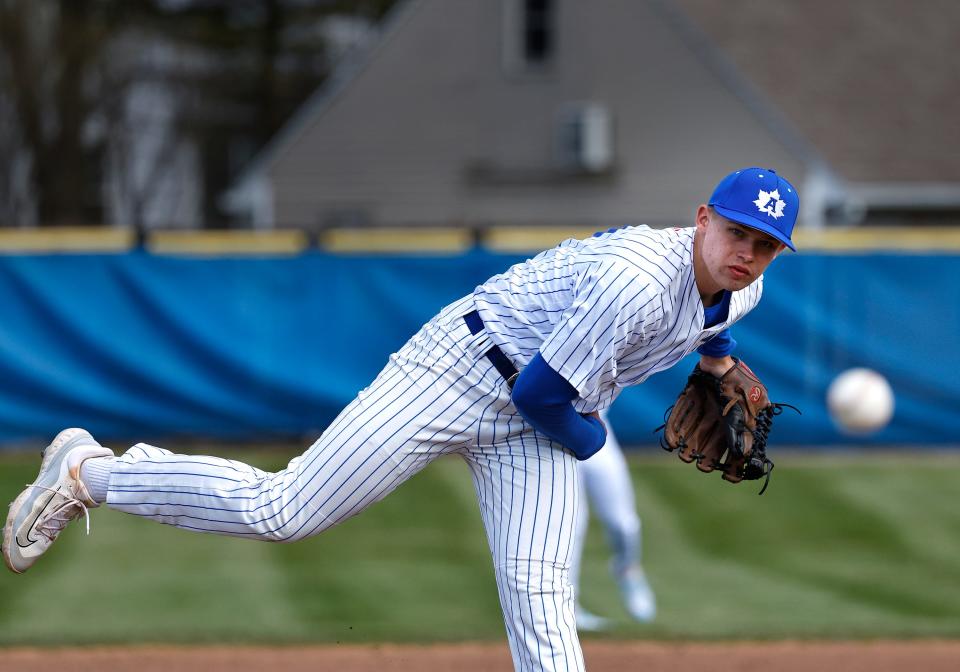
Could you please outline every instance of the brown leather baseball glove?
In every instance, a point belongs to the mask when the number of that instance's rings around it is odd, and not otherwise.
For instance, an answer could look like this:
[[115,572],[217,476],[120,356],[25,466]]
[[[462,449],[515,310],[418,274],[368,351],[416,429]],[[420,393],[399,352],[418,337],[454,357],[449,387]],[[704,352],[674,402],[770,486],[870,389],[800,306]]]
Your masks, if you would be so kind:
[[774,463],[766,456],[766,443],[774,416],[779,415],[787,404],[771,404],[765,387],[751,370],[739,359],[736,364],[719,379],[696,366],[674,405],[667,409],[666,423],[655,431],[664,430],[659,442],[666,451],[678,451],[679,458],[686,462],[696,462],[697,468],[704,472],[721,471],[723,479],[734,483],[766,477],[759,494],[764,494]]

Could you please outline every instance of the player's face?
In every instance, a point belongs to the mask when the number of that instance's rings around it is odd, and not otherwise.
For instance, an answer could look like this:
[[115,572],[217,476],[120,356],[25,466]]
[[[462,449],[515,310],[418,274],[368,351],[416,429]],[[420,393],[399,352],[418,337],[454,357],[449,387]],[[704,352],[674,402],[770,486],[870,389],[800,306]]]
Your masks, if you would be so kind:
[[711,294],[721,290],[735,291],[745,288],[759,277],[775,257],[784,249],[784,245],[771,236],[727,219],[706,206],[700,206],[697,215],[697,227],[701,246],[698,272],[697,281],[701,293]]

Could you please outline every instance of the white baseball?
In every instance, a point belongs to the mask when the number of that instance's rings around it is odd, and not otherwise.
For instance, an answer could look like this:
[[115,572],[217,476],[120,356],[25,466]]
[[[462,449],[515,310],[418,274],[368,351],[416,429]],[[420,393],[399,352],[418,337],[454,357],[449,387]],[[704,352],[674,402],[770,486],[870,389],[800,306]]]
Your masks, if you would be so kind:
[[831,417],[842,430],[852,434],[865,434],[880,430],[890,421],[894,408],[894,394],[887,380],[878,372],[865,368],[852,368],[838,375],[830,385],[827,394],[827,404]]

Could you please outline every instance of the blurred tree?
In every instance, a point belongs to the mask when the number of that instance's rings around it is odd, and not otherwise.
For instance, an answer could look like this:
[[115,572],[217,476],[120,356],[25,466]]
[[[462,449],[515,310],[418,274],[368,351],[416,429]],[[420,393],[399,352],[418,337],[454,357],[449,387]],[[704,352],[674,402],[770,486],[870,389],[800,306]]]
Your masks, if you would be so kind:
[[13,198],[6,208],[16,219],[48,221],[60,223],[97,219],[96,199],[89,199],[100,144],[83,137],[85,122],[90,116],[97,91],[87,75],[91,64],[97,57],[108,17],[95,15],[95,7],[88,1],[34,2],[27,0],[3,0],[0,6],[0,75],[6,103],[2,108],[4,133],[0,137],[0,149],[5,157],[3,193]]
[[179,216],[176,203],[187,183],[194,183],[199,221],[213,226],[224,222],[215,199],[243,163],[278,130],[289,115],[329,74],[335,54],[330,27],[331,17],[352,17],[360,26],[377,22],[396,0],[0,0],[0,157],[0,224],[28,225],[97,224],[107,221],[137,226]]

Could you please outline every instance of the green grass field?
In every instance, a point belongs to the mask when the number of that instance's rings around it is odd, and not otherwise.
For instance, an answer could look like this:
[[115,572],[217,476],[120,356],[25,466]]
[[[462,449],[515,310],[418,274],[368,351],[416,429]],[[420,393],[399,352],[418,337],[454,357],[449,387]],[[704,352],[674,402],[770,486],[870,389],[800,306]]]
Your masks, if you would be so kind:
[[[82,524],[71,526],[48,555],[25,576],[0,575],[0,645],[39,643],[226,642],[262,643],[485,640],[504,638],[492,571],[473,490],[465,465],[457,459],[442,459],[362,515],[314,539],[286,546],[188,533],[102,508],[91,513],[92,533],[86,538]],[[628,622],[608,573],[601,529],[592,526],[584,569],[584,605],[615,620],[616,628],[605,637],[663,639],[960,637],[960,456],[920,454],[804,458],[794,454],[780,457],[769,491],[759,498],[755,483],[732,486],[665,455],[635,459],[631,464],[644,526],[645,565],[660,602],[657,622],[645,626]],[[0,498],[11,499],[34,477],[38,461],[32,454],[0,457]],[[272,452],[234,454],[269,470],[283,465],[287,456]]]

